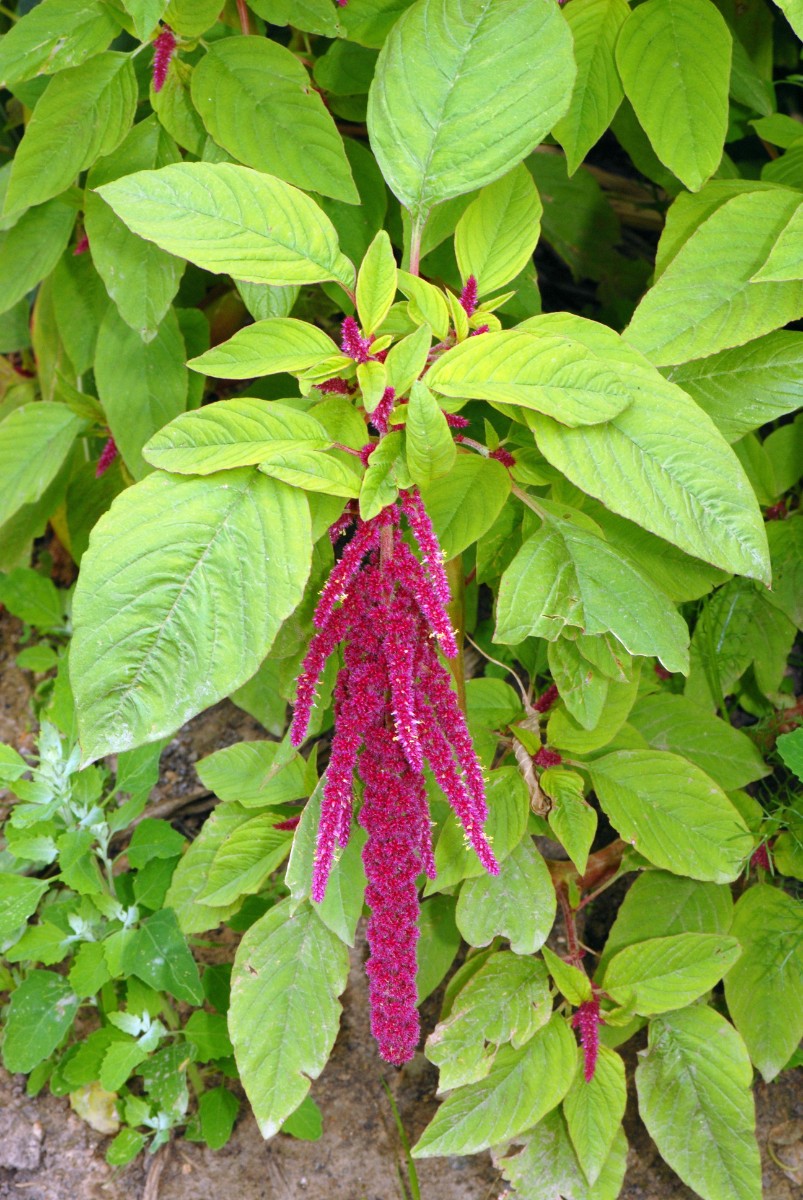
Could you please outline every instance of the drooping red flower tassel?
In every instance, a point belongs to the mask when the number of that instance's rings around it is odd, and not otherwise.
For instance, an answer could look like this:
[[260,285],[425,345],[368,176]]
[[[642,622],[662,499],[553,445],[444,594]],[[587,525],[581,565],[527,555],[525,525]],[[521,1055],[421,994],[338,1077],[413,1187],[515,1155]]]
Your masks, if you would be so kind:
[[100,478],[111,466],[118,454],[118,450],[114,438],[110,437],[105,444],[98,461],[95,474],[96,478]]
[[593,1079],[599,1052],[599,1027],[601,1023],[599,999],[595,996],[580,1005],[572,1017],[572,1026],[579,1030],[584,1062],[584,1078],[587,1083]]
[[153,90],[157,93],[161,90],[165,83],[169,67],[177,46],[177,41],[171,27],[164,25],[154,41],[154,51],[152,73]]

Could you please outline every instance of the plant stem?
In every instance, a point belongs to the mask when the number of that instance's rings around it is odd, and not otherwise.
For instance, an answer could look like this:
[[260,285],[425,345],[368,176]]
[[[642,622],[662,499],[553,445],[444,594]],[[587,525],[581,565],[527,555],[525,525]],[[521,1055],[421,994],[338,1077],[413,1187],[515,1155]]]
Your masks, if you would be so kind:
[[572,964],[582,969],[582,959],[583,955],[578,938],[575,921],[575,914],[568,899],[568,889],[564,883],[556,888],[556,892],[564,920],[567,947]]
[[244,35],[249,35],[251,32],[248,7],[246,0],[237,0],[237,8],[240,20],[241,30]]
[[409,254],[409,270],[410,274],[417,276],[420,271],[421,245],[425,221],[419,214],[412,218]]

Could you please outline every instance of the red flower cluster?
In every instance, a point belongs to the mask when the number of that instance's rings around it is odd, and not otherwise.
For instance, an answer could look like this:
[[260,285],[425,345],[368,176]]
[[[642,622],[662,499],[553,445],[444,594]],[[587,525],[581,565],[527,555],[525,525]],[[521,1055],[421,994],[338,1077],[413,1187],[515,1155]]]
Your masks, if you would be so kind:
[[154,51],[152,73],[153,90],[157,93],[162,89],[166,80],[169,67],[177,45],[177,40],[171,28],[165,24],[154,41]]
[[600,1012],[600,1003],[598,998],[595,996],[580,1005],[572,1017],[572,1026],[579,1030],[584,1062],[584,1078],[587,1083],[593,1079],[599,1052],[599,1027],[602,1022]]
[[[299,680],[291,740],[299,746],[305,737],[320,675],[330,654],[342,643],[344,660],[334,690],[335,731],[324,791],[312,885],[313,900],[322,901],[336,845],[346,846],[350,830],[355,770],[365,788],[359,819],[368,836],[363,858],[368,884],[365,898],[371,910],[367,933],[371,954],[368,969],[373,1032],[385,1060],[399,1064],[413,1057],[419,1036],[415,978],[418,906],[417,879],[422,872],[434,879],[435,869],[423,767],[427,762],[485,868],[495,874],[499,868],[482,829],[487,813],[483,774],[446,668],[437,655],[436,644],[450,658],[458,651],[446,608],[451,598],[438,541],[418,493],[402,491],[399,502],[357,527],[325,585],[314,618],[315,630]],[[422,553],[420,562],[401,536],[404,515]]]
[[100,478],[111,466],[117,457],[119,452],[113,437],[109,437],[104,446],[98,461],[96,469],[96,478]]

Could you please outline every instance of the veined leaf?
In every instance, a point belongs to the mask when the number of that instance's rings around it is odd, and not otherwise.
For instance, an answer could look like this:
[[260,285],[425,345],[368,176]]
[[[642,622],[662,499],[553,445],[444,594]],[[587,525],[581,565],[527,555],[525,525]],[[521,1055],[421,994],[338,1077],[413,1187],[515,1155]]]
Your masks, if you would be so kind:
[[775,0],[775,2],[781,9],[795,32],[801,38],[803,38],[803,0]]
[[10,229],[0,231],[0,311],[6,313],[54,269],[67,246],[76,218],[76,208],[68,196],[55,198],[25,211]]
[[572,1146],[563,1112],[556,1108],[528,1133],[515,1141],[523,1143],[523,1148],[497,1161],[505,1179],[512,1183],[522,1200],[554,1200],[558,1197],[569,1197],[573,1200],[617,1200],[623,1184],[627,1162],[628,1146],[624,1131],[620,1128],[616,1133],[608,1156],[593,1186],[589,1185]]
[[369,247],[359,268],[356,287],[357,308],[365,335],[370,335],[382,324],[394,300],[397,287],[397,268],[389,236],[383,228],[377,234]]
[[336,280],[351,286],[354,280],[354,266],[340,253],[334,226],[317,205],[303,193],[280,180],[235,164],[178,163],[154,171],[138,172],[99,188],[99,193],[134,233],[210,271],[226,272],[244,281],[282,286]]
[[672,936],[646,939],[620,951],[611,958],[604,973],[602,987],[619,1003],[631,1003],[636,1014],[649,1015],[686,1007],[712,988],[730,969],[742,953],[739,943],[735,938],[717,934],[688,932]]
[[456,460],[456,449],[453,438],[444,414],[428,387],[420,381],[415,381],[412,385],[406,419],[406,450],[407,464],[413,481],[418,485],[426,485],[438,477],[448,475]]
[[624,1064],[619,1054],[601,1044],[592,1081],[585,1081],[579,1066],[572,1085],[563,1102],[563,1109],[572,1143],[589,1185],[594,1185],[604,1168],[624,1116],[627,1095]]
[[632,11],[623,26],[616,45],[616,59],[624,89],[658,157],[691,190],[696,192],[720,164],[728,121],[728,101],[731,67],[732,39],[724,18],[708,0],[649,0]]
[[13,992],[6,1023],[3,1045],[3,1061],[8,1071],[28,1073],[54,1051],[71,1026],[79,1005],[79,999],[66,979],[54,972],[36,969],[31,971]]
[[288,759],[277,743],[266,741],[241,742],[214,752],[197,763],[197,772],[203,784],[214,792],[223,802],[235,801],[244,808],[276,805],[304,798],[308,793],[305,781],[306,762],[296,752]]
[[300,601],[309,571],[311,544],[307,499],[252,469],[195,480],[155,474],[121,494],[93,531],[74,601],[74,632],[70,660],[84,758],[88,761],[162,737],[251,678],[264,658],[282,622]]
[[269,877],[281,864],[288,855],[292,842],[292,834],[275,828],[278,818],[275,813],[262,813],[241,824],[226,837],[216,851],[209,870],[205,887],[199,897],[200,903],[213,907],[226,907],[246,895],[254,894],[261,889]]
[[175,912],[182,932],[186,935],[211,930],[238,910],[239,902],[224,910],[202,904],[198,898],[205,888],[212,862],[217,851],[227,836],[250,818],[250,813],[239,805],[223,803],[217,805],[204,824],[198,836],[191,842],[175,869],[163,903]]
[[358,460],[341,453],[326,453],[294,446],[286,450],[273,450],[263,458],[259,465],[260,471],[295,487],[345,498],[355,498],[361,494],[362,475]]
[[44,401],[26,404],[10,413],[0,424],[0,527],[19,510],[41,498],[62,466],[73,443],[84,422],[64,404]]
[[497,290],[515,278],[530,260],[539,236],[542,205],[531,174],[522,164],[500,179],[484,188],[459,219],[455,231],[455,252],[463,280],[472,275],[477,279],[478,294],[482,296]]
[[462,552],[494,523],[510,492],[510,478],[505,468],[496,460],[468,454],[459,454],[448,475],[435,480],[421,489],[421,494],[446,558],[451,558]]
[[[542,140],[565,110],[574,73],[570,34],[557,6],[537,0],[516,0],[501,7],[487,0],[418,0],[396,23],[382,47],[369,95],[368,122],[371,144],[383,174],[396,195],[418,220],[424,219],[432,205],[483,186],[508,171]],[[494,87],[488,87],[488,69],[493,63]]]
[[287,317],[269,317],[241,329],[228,340],[214,347],[188,363],[191,368],[204,374],[225,379],[250,379],[254,377],[284,372],[295,373],[315,366],[338,353],[338,347],[323,331],[305,321]]
[[168,6],[169,0],[123,0],[124,7],[133,20],[135,33],[142,41],[146,41],[155,30],[159,22],[163,17]]
[[514,953],[530,955],[543,945],[553,924],[556,907],[554,888],[544,860],[529,837],[525,837],[502,862],[497,877],[484,874],[468,880],[461,889],[456,916],[459,931],[472,946],[488,946],[496,936],[507,937]]
[[106,48],[120,30],[120,23],[111,5],[101,0],[45,0],[40,4],[23,14],[0,41],[0,79],[3,87],[9,87],[42,73],[52,74],[77,65]]

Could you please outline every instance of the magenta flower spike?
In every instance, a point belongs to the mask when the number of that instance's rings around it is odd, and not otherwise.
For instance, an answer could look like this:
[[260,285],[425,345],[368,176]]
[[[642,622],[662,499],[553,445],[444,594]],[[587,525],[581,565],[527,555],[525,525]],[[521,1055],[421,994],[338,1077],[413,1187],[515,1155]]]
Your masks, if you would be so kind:
[[572,1018],[572,1026],[579,1030],[584,1062],[584,1078],[587,1083],[591,1082],[594,1076],[599,1052],[599,1027],[601,1023],[600,1012],[600,1004],[598,999],[595,995],[591,1000],[586,1001],[578,1007]]
[[352,317],[346,317],[342,323],[341,330],[341,347],[343,354],[351,358],[359,364],[367,362],[370,357],[370,350],[372,339],[362,337],[357,321]]
[[460,296],[459,301],[464,310],[469,317],[473,315],[477,308],[478,296],[478,287],[475,275],[469,275],[463,288]]
[[95,474],[95,478],[100,478],[112,465],[119,453],[114,438],[110,437],[106,442],[104,446],[98,461]]
[[170,64],[176,50],[177,42],[174,34],[171,28],[165,24],[154,41],[154,51],[152,73],[153,90],[157,93],[162,89],[166,80]]

